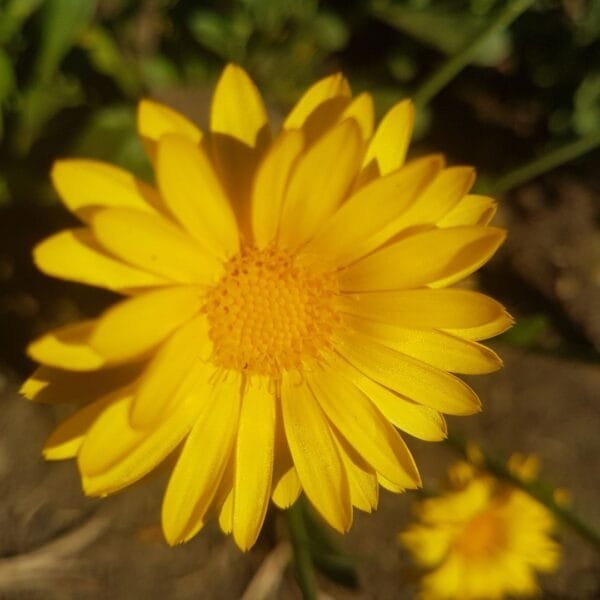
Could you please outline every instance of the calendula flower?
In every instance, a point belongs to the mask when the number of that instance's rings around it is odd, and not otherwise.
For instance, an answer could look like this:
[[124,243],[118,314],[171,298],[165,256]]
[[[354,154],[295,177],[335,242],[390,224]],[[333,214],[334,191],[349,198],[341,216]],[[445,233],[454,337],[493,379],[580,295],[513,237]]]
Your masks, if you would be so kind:
[[[559,559],[559,546],[551,537],[555,524],[554,518],[548,509],[524,492],[476,469],[472,464],[460,462],[450,470],[450,489],[441,496],[421,501],[417,506],[417,522],[399,536],[401,543],[409,549],[417,563],[425,571],[421,580],[421,598],[433,600],[482,600],[534,595],[539,591],[536,581],[536,572],[549,572],[556,569]],[[529,480],[537,469],[537,458],[516,456],[509,461],[509,467],[514,475]]]
[[77,401],[85,404],[50,435],[43,452],[49,460],[76,458],[85,494],[104,497],[141,479],[175,450],[180,450],[164,498],[161,524],[171,545],[190,539],[214,513],[243,550],[255,543],[271,498],[278,507],[289,507],[303,491],[328,524],[343,532],[351,526],[353,506],[370,512],[377,504],[379,484],[396,492],[421,485],[417,468],[397,428],[424,440],[440,440],[447,434],[443,414],[466,415],[480,411],[480,401],[467,385],[450,373],[487,373],[500,367],[498,355],[476,342],[504,331],[512,321],[499,303],[475,291],[447,288],[487,262],[504,239],[504,231],[487,226],[495,210],[491,198],[468,194],[475,175],[470,167],[446,168],[439,154],[404,163],[414,115],[410,101],[394,105],[374,131],[372,99],[367,93],[352,97],[346,79],[338,74],[319,81],[302,96],[277,133],[271,131],[259,91],[241,68],[229,64],[216,85],[207,133],[165,106],[144,99],[139,105],[138,130],[155,170],[156,186],[145,183],[119,168],[92,160],[58,160],[51,179],[64,203],[83,223],[83,227],[60,232],[40,244],[33,253],[39,269],[51,275],[113,290],[125,297],[99,316],[48,333],[29,345],[29,355],[43,365],[24,386],[25,396],[43,401]]

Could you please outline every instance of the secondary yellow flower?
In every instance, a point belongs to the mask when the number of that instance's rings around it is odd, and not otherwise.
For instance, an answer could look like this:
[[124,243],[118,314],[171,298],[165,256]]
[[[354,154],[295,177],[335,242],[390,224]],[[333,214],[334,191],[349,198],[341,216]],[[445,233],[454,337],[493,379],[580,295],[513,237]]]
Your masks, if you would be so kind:
[[[470,464],[458,463],[450,471],[451,488],[444,495],[420,502],[417,507],[418,522],[400,535],[400,540],[412,553],[416,561],[426,572],[421,581],[421,598],[433,600],[494,600],[509,596],[530,596],[538,592],[535,576],[536,571],[549,572],[556,569],[559,559],[559,546],[551,537],[555,522],[549,510],[521,490],[499,481],[489,474],[479,472]],[[525,460],[516,456],[508,463],[511,469],[518,477],[531,478],[537,470],[537,461],[535,457]]]
[[502,230],[486,226],[495,211],[491,198],[467,194],[475,176],[471,167],[445,168],[442,156],[429,156],[404,164],[413,121],[413,105],[407,100],[394,106],[374,131],[372,99],[367,93],[352,98],[347,81],[339,73],[317,82],[302,96],[277,133],[272,133],[260,94],[243,69],[229,64],[216,86],[207,134],[165,106],[146,100],[139,103],[139,132],[156,171],[156,188],[116,167],[91,160],[59,160],[51,171],[54,184],[64,203],[85,226],[61,232],[42,242],[34,251],[37,266],[50,275],[107,288],[126,297],[98,317],[58,329],[31,343],[28,354],[43,365],[24,386],[24,395],[43,401],[75,401],[87,404],[53,432],[43,449],[47,460],[76,458],[86,494],[104,496],[138,481],[177,448],[182,447],[164,497],[162,520],[166,540],[173,544],[187,540],[201,529],[209,514],[218,513],[221,526],[243,550],[255,543],[271,497],[279,507],[291,506],[302,490],[327,522],[341,532],[351,527],[353,506],[370,512],[377,504],[379,484],[396,492],[421,485],[417,468],[396,427],[425,441],[445,438],[444,414],[468,415],[481,409],[475,392],[449,372],[484,373],[500,368],[500,358],[476,341],[503,332],[512,322],[500,304],[478,292],[445,288],[472,273],[490,258],[505,237]]

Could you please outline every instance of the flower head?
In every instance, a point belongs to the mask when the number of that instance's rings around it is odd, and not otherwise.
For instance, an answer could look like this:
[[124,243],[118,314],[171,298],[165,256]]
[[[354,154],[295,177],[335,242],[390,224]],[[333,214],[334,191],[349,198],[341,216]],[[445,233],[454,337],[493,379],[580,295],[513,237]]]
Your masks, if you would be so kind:
[[498,356],[477,341],[503,332],[512,322],[501,305],[481,293],[447,287],[471,274],[491,257],[504,238],[503,231],[487,225],[496,207],[490,198],[468,194],[475,175],[470,167],[445,168],[442,156],[428,156],[404,164],[413,121],[413,105],[406,100],[393,107],[374,131],[372,101],[368,93],[352,97],[345,77],[333,74],[312,86],[292,109],[279,132],[272,132],[259,91],[240,67],[227,65],[216,87],[207,133],[165,106],[146,100],[139,103],[139,132],[155,171],[156,186],[141,181],[119,168],[92,160],[58,160],[51,179],[64,203],[83,223],[82,227],[58,233],[35,247],[35,263],[47,274],[113,290],[124,297],[98,317],[54,330],[30,344],[29,354],[42,365],[23,387],[26,396],[43,401],[75,401],[85,404],[51,434],[43,450],[48,460],[76,458],[86,494],[104,496],[138,481],[175,450],[180,451],[164,497],[162,523],[169,543],[183,542],[197,533],[212,512],[243,550],[255,543],[271,498],[278,507],[291,506],[302,490],[327,522],[341,532],[350,528],[353,506],[369,512],[377,506],[379,484],[396,492],[420,486],[418,470],[397,429],[424,440],[440,440],[447,434],[442,414],[465,415],[479,411],[480,403],[473,391],[451,373],[487,373],[500,367]]
[[[409,549],[416,561],[425,571],[421,581],[422,597],[433,600],[454,599],[475,600],[498,599],[508,596],[530,596],[538,591],[535,577],[536,571],[552,571],[558,566],[559,546],[551,537],[555,524],[551,512],[524,492],[475,469],[472,464],[459,463],[450,470],[450,489],[442,496],[421,501],[417,508],[418,522],[399,535],[401,543]],[[524,459],[516,456],[508,464],[517,476],[530,477],[537,467],[537,457]]]

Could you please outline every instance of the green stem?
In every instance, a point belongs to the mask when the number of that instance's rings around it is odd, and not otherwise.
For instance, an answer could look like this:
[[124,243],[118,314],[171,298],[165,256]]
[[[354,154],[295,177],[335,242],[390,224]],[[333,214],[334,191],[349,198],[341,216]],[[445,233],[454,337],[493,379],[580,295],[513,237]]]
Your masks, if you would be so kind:
[[294,561],[296,569],[296,575],[302,594],[304,600],[316,600],[317,596],[317,588],[313,561],[310,549],[308,536],[306,527],[303,501],[301,497],[297,502],[286,511],[294,557]]
[[600,146],[600,132],[594,132],[546,153],[528,163],[510,171],[485,186],[485,191],[491,193],[502,193],[510,190],[534,178],[559,166],[575,159]]
[[459,51],[455,55],[451,56],[430,76],[424,81],[413,96],[415,103],[421,106],[425,105],[434,97],[466,66],[472,61],[480,46],[488,36],[507,27],[518,17],[533,4],[534,0],[511,0],[506,3],[482,30]]
[[[483,468],[499,478],[507,481],[512,485],[524,491],[549,509],[557,519],[568,526],[597,551],[600,552],[600,532],[590,525],[579,515],[569,508],[557,503],[553,496],[553,491],[540,480],[525,481],[512,474],[503,463],[482,452],[483,460]],[[446,441],[450,446],[468,459],[467,446],[463,440],[453,435],[449,435]]]

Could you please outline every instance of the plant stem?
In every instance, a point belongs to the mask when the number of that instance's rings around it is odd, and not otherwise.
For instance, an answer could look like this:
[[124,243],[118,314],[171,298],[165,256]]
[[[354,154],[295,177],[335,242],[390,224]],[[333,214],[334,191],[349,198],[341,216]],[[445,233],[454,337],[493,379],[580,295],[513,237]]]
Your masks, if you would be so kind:
[[287,518],[290,534],[298,583],[304,600],[317,600],[317,588],[314,567],[309,545],[309,541],[306,527],[303,501],[301,497],[299,500],[286,511]]
[[[482,452],[483,460],[483,468],[499,478],[507,481],[512,485],[527,493],[550,510],[558,520],[567,525],[583,539],[600,552],[600,532],[590,525],[579,515],[572,510],[556,502],[551,489],[540,480],[523,480],[511,473],[503,463]],[[448,435],[446,443],[468,459],[466,443],[461,439],[453,435]]]
[[571,161],[600,146],[600,132],[594,132],[543,154],[530,162],[509,171],[495,180],[491,180],[485,187],[486,192],[497,194],[506,192],[556,167]]
[[458,52],[454,55],[449,57],[437,70],[424,81],[413,96],[414,102],[419,106],[425,105],[434,97],[467,65],[471,62],[483,41],[490,35],[507,27],[518,17],[533,4],[534,0],[509,0],[505,4],[483,29]]

